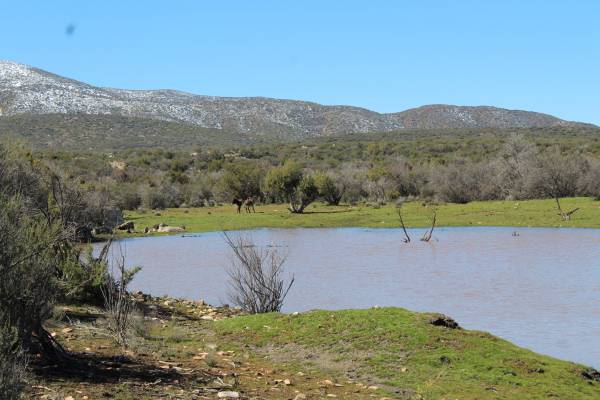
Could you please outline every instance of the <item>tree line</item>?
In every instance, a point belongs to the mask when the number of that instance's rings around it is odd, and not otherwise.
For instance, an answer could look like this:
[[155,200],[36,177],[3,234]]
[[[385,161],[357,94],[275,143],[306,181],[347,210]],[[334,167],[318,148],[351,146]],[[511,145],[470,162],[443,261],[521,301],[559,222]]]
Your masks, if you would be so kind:
[[[251,199],[266,203],[288,203],[291,212],[300,213],[313,201],[319,200],[331,205],[365,202],[388,202],[400,198],[409,198],[456,203],[484,200],[550,198],[576,196],[600,197],[600,161],[596,156],[582,150],[536,143],[521,135],[511,135],[491,151],[478,146],[470,152],[488,151],[484,157],[465,157],[419,158],[419,148],[414,148],[409,158],[395,153],[386,154],[380,143],[371,143],[363,158],[346,159],[343,153],[333,160],[302,152],[297,146],[292,147],[297,152],[289,152],[287,147],[258,152],[243,149],[233,153],[208,150],[189,153],[169,151],[161,149],[132,151],[100,157],[83,156],[76,154],[58,154],[47,158],[63,169],[94,197],[97,204],[110,204],[119,209],[157,209],[179,207],[200,207],[231,202],[232,198]],[[273,156],[280,149],[284,155]]]

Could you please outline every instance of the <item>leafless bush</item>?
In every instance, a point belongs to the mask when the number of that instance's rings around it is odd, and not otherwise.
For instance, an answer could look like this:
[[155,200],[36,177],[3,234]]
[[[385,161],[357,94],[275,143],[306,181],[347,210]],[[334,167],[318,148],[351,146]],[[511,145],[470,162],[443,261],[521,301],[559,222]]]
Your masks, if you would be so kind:
[[349,203],[354,203],[364,198],[367,194],[364,188],[366,169],[354,164],[346,163],[341,166],[337,172],[337,181],[342,183],[344,186],[344,195],[342,196],[342,200]]
[[521,135],[514,134],[509,137],[495,162],[495,180],[504,198],[520,199],[528,197],[525,185],[528,173],[533,167],[533,160],[538,156],[538,151],[534,144]]
[[267,249],[257,247],[250,238],[240,236],[233,238],[224,233],[225,240],[233,252],[232,266],[229,271],[231,292],[230,299],[234,304],[251,313],[263,313],[280,311],[284,301],[294,281],[293,276],[288,284],[283,277],[283,265],[286,260],[286,256],[282,256],[275,246]]
[[104,305],[107,316],[108,330],[111,335],[119,345],[126,347],[129,345],[130,331],[133,327],[133,321],[132,316],[134,309],[134,304],[127,290],[127,286],[132,275],[132,271],[125,268],[125,256],[121,250],[121,254],[115,258],[115,262],[113,266],[118,272],[118,278],[112,273],[107,275],[106,283],[102,289],[102,293],[104,300]]
[[398,158],[393,164],[388,167],[388,171],[390,178],[393,182],[395,187],[395,191],[397,195],[405,197],[409,196],[413,197],[419,195],[421,190],[426,184],[429,178],[426,170],[422,167],[413,165],[403,158]]
[[583,158],[576,154],[567,156],[562,155],[557,147],[538,155],[535,159],[533,167],[528,171],[527,178],[527,185],[532,197],[542,198],[571,197],[577,195],[578,183],[580,177],[587,172],[588,167]]
[[579,178],[578,185],[580,193],[587,196],[590,196],[597,200],[600,200],[600,160],[595,159],[591,159],[587,161],[590,165],[588,173],[583,175]]

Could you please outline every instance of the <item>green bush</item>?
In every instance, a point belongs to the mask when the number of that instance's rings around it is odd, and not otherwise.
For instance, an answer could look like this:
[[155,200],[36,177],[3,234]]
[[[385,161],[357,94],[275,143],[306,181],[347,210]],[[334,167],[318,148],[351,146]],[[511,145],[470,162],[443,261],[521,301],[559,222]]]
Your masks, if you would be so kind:
[[26,350],[30,347],[33,335],[42,337],[42,322],[51,314],[52,304],[58,294],[58,289],[56,275],[61,255],[59,248],[64,242],[64,232],[58,224],[49,225],[45,222],[31,217],[18,199],[10,199],[0,193],[0,244],[0,306],[0,316],[5,320],[0,322],[9,324],[15,328],[20,342]]
[[223,197],[228,201],[234,198],[242,199],[253,198],[262,198],[261,185],[261,180],[264,175],[264,168],[256,162],[245,161],[243,162],[231,163],[226,165],[222,176],[219,183],[219,187]]
[[344,193],[343,187],[338,186],[332,176],[323,172],[317,172],[314,178],[315,184],[319,193],[319,196],[329,205],[337,205],[339,204]]
[[270,196],[276,199],[285,201],[289,203],[289,210],[293,213],[303,213],[307,206],[318,198],[319,192],[314,179],[312,176],[304,174],[299,164],[292,162],[288,162],[282,166],[273,168],[267,173],[265,180],[265,189]]
[[15,400],[19,399],[25,383],[26,367],[26,358],[20,344],[18,335],[16,330],[6,322],[4,318],[0,314],[0,392],[2,400]]

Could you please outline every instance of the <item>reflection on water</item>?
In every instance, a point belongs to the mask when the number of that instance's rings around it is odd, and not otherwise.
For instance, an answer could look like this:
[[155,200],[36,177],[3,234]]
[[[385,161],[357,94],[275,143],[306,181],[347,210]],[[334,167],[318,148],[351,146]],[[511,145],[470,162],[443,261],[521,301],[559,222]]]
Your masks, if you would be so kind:
[[[454,317],[464,328],[488,331],[535,351],[600,367],[600,230],[568,229],[518,229],[519,236],[513,236],[514,228],[448,228],[436,230],[432,243],[416,242],[402,244],[402,232],[394,229],[343,229],[263,229],[249,232],[257,243],[282,245],[289,256],[285,270],[295,275],[296,282],[289,295],[284,311],[299,311],[317,308],[332,309],[398,306],[413,310],[442,312]],[[126,250],[128,264],[144,266],[131,287],[153,294],[205,300],[214,304],[227,302],[227,269],[230,257],[221,233],[206,233],[188,237],[159,237],[130,239],[120,242]],[[411,236],[420,237],[421,230],[411,231]]]

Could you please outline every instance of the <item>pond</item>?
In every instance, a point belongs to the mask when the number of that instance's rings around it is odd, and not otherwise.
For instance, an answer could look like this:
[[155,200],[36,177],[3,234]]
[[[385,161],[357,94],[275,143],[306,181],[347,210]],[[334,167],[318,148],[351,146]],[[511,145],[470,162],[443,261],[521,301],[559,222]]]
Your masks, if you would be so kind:
[[[442,228],[435,231],[433,240],[427,243],[417,240],[424,230],[408,230],[414,241],[405,244],[401,230],[350,228],[328,229],[262,229],[242,232],[260,245],[273,246],[287,255],[286,273],[293,274],[296,280],[283,309],[288,312],[321,309],[367,308],[375,306],[397,306],[416,311],[432,311],[444,313],[454,318],[465,328],[487,331],[538,352],[600,368],[600,229],[480,228]],[[228,303],[227,270],[231,262],[230,252],[220,232],[183,236],[169,236],[127,239],[119,242],[129,265],[141,265],[143,269],[132,282],[131,288],[153,294],[204,300],[212,304]]]

